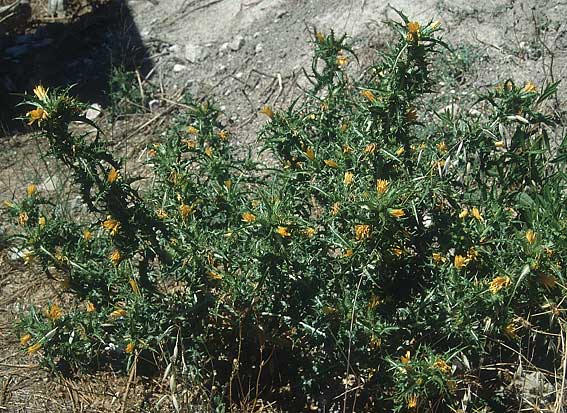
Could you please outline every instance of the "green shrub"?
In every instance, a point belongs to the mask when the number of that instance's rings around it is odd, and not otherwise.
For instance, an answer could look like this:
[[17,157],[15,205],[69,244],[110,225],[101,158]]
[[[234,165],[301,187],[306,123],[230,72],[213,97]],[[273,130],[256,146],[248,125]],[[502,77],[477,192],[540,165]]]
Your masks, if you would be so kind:
[[276,166],[233,157],[230,142],[213,101],[187,102],[192,109],[178,118],[162,143],[148,147],[148,161],[154,171],[148,191],[136,189],[139,178],[127,176],[100,136],[73,133],[70,122],[90,122],[81,116],[84,107],[63,91],[36,91],[28,118],[39,125],[52,155],[70,169],[89,214],[81,224],[61,220],[32,185],[23,201],[6,207],[22,228],[21,245],[30,251],[26,258],[48,270],[55,267],[67,277],[69,290],[77,296],[76,307],[64,308],[57,304],[22,315],[18,328],[29,353],[40,351],[47,366],[69,365],[74,369],[145,363],[171,372],[177,368],[186,380],[218,388],[215,405],[248,398],[275,400],[285,409],[296,412],[308,406],[365,411],[454,411],[473,387],[468,407],[501,409],[515,405],[514,398],[499,391],[506,380],[485,366],[513,367],[529,340],[534,364],[549,371],[560,368],[560,353],[553,335],[561,332],[567,247],[565,143],[554,140],[554,118],[545,113],[544,102],[555,93],[556,83],[537,90],[531,82],[522,87],[509,80],[479,95],[473,112],[446,113],[423,109],[435,105],[435,84],[430,71],[432,60],[448,50],[437,37],[438,22],[421,26],[402,17],[403,23],[391,23],[400,39],[355,81],[348,64],[356,58],[345,37],[315,33],[311,91],[284,111],[261,110],[270,119],[259,135]]

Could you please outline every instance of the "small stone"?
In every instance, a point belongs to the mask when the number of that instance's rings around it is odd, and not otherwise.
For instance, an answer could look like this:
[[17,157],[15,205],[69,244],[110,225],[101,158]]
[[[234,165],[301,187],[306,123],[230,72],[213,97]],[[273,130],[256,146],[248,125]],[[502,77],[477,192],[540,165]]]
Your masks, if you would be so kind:
[[260,32],[256,32],[253,34],[253,38],[258,38],[261,34]]
[[181,47],[178,45],[173,45],[169,47],[168,50],[170,52],[173,54],[178,55],[181,53]]
[[15,262],[15,261],[19,261],[23,260],[25,256],[32,252],[28,249],[27,248],[23,249],[19,249],[15,247],[10,247],[7,252],[7,256],[8,260]]
[[102,106],[97,103],[93,103],[87,110],[85,116],[88,119],[92,121],[99,117],[102,111]]
[[263,51],[263,47],[262,43],[258,43],[255,48],[255,54],[258,54],[262,52]]
[[276,15],[276,19],[280,19],[285,16],[288,12],[287,10],[281,10],[277,11]]
[[225,53],[227,52],[229,47],[229,43],[228,42],[224,42],[219,48],[219,52],[220,54]]
[[152,113],[157,111],[161,105],[161,101],[158,99],[154,99],[149,101],[148,106],[151,113],[152,111]]
[[235,78],[237,79],[241,79],[243,76],[243,72],[239,72],[235,74]]
[[233,51],[238,51],[244,45],[245,41],[243,36],[239,35],[238,34],[228,45],[228,47]]
[[175,64],[173,67],[173,71],[174,73],[178,73],[186,70],[187,68],[187,66],[180,64]]
[[192,44],[187,44],[185,48],[185,57],[189,62],[193,63],[197,63],[206,59],[209,54],[208,50],[201,46]]

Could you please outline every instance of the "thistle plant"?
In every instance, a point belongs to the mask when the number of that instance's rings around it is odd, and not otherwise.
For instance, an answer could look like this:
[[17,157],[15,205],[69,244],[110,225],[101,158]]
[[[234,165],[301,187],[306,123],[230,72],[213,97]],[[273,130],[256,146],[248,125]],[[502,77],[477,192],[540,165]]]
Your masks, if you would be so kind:
[[54,303],[42,310],[31,308],[18,323],[23,348],[55,368],[62,362],[83,369],[143,360],[159,368],[173,368],[166,351],[180,351],[194,370],[200,366],[199,383],[218,386],[223,404],[250,396],[249,388],[291,411],[339,406],[350,411],[454,411],[472,385],[483,390],[467,402],[475,408],[515,406],[515,399],[498,394],[484,379],[487,365],[514,366],[518,351],[531,340],[534,364],[549,371],[560,368],[560,354],[553,336],[561,332],[567,250],[565,204],[565,141],[553,134],[556,119],[546,112],[546,100],[555,93],[558,84],[518,86],[511,80],[478,94],[479,115],[436,113],[432,60],[448,51],[438,22],[418,23],[401,15],[401,23],[392,23],[399,40],[358,77],[349,72],[349,60],[357,59],[347,37],[314,31],[314,56],[310,75],[312,89],[287,109],[262,108],[267,123],[259,135],[263,147],[278,165],[269,167],[232,155],[231,136],[219,120],[220,113],[212,100],[186,101],[190,109],[176,118],[163,141],[147,148],[147,163],[153,167],[153,186],[135,190],[138,177],[129,177],[104,143],[101,132],[79,134],[70,125],[73,121],[94,125],[80,115],[84,108],[65,91],[36,89],[27,118],[39,126],[53,156],[69,169],[89,211],[84,223],[71,223],[53,215],[42,194],[28,186],[26,198],[6,208],[22,231],[15,241],[29,248],[29,262],[36,258],[45,270],[55,268],[66,277],[77,299],[73,309]]

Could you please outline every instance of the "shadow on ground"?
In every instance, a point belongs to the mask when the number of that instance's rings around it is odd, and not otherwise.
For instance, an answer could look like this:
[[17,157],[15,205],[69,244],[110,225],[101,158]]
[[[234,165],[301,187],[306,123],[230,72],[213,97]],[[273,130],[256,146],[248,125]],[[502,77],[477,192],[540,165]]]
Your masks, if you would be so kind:
[[25,31],[0,36],[0,139],[9,134],[24,131],[26,127],[23,121],[13,119],[25,113],[25,108],[15,107],[22,99],[24,92],[30,93],[35,85],[42,84],[47,87],[66,87],[74,85],[71,93],[85,102],[102,104],[103,108],[108,105],[112,96],[111,75],[116,68],[122,68],[128,71],[138,70],[142,78],[151,70],[152,64],[148,51],[144,45],[129,8],[124,0],[112,0],[92,6],[92,11],[67,21],[54,19],[38,24],[31,21]]

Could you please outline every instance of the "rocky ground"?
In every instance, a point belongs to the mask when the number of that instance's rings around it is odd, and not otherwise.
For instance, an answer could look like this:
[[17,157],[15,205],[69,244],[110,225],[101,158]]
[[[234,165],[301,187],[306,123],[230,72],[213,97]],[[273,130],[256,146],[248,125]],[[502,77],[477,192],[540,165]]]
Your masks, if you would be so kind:
[[[119,152],[137,161],[147,142],[159,142],[161,129],[171,111],[183,108],[178,97],[187,91],[196,97],[214,96],[225,111],[227,126],[238,146],[254,148],[256,132],[264,121],[257,113],[264,104],[284,108],[306,83],[301,68],[310,64],[310,40],[314,29],[349,33],[363,64],[373,58],[375,50],[384,46],[391,38],[384,21],[396,18],[394,10],[382,0],[133,0],[96,9],[74,8],[74,18],[48,16],[45,2],[33,1],[34,17],[26,29],[0,39],[0,139],[3,149],[0,153],[0,200],[20,196],[28,182],[38,182],[46,192],[56,189],[57,172],[49,160],[41,157],[42,148],[21,121],[10,120],[24,109],[12,109],[22,94],[40,82],[48,86],[76,84],[75,93],[83,99],[100,106],[102,111],[91,115],[106,126],[108,138]],[[388,3],[419,21],[441,20],[447,42],[460,47],[464,59],[469,52],[473,66],[464,77],[441,85],[439,93],[448,104],[459,105],[467,100],[461,91],[472,86],[484,88],[511,77],[521,83],[530,80],[539,85],[564,78],[567,67],[567,28],[563,18],[567,11],[567,3],[548,0],[479,0],[475,2],[460,0],[393,0]],[[46,280],[43,275],[25,268],[15,253],[0,244],[0,410],[17,412],[62,411],[104,412],[113,411],[149,411],[166,391],[158,379],[129,379],[106,372],[97,376],[53,380],[36,367],[37,360],[23,356],[11,328],[19,309],[31,303],[41,305],[63,292],[55,282]],[[116,63],[116,56],[122,56],[127,64],[135,62],[140,69],[137,78],[143,97],[143,106],[134,113],[112,119],[108,87],[110,67]],[[560,87],[556,110],[564,109],[565,87]]]

